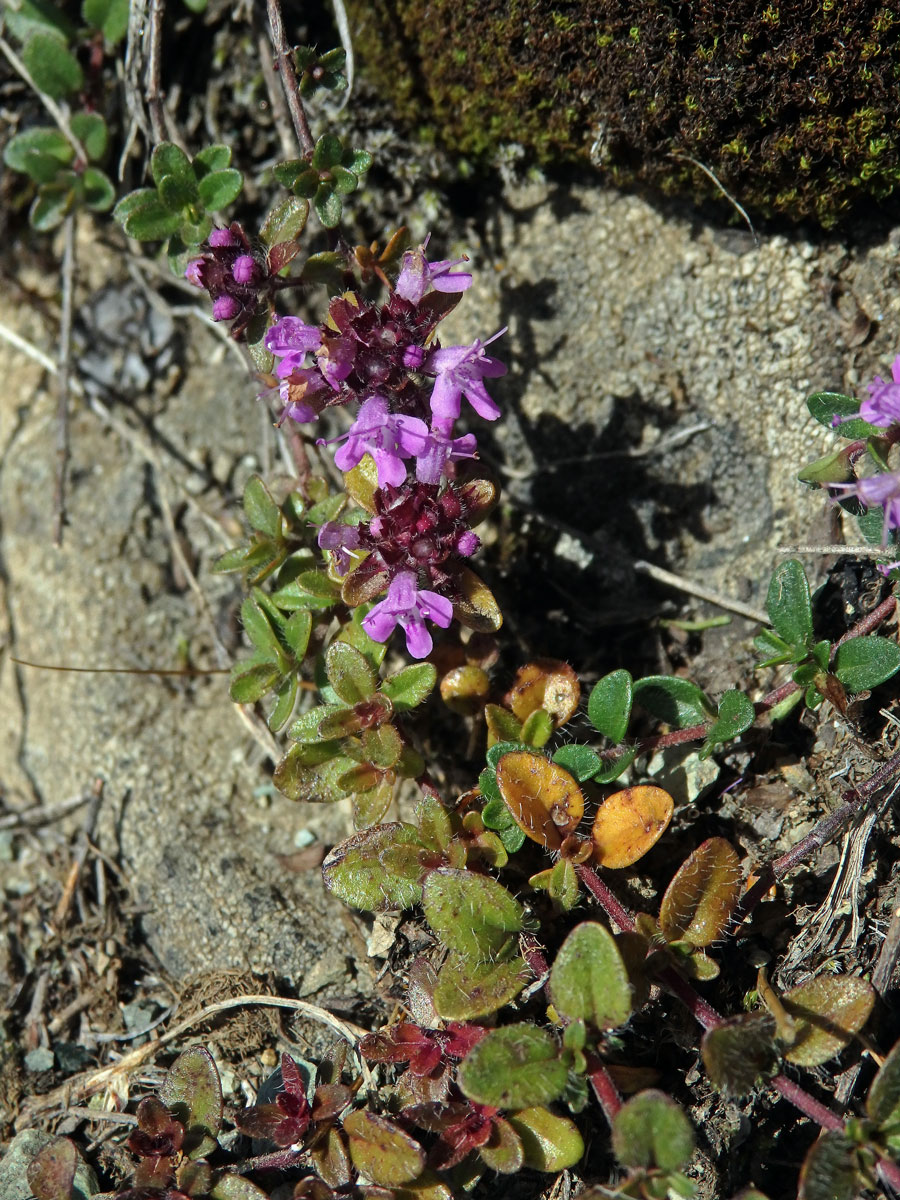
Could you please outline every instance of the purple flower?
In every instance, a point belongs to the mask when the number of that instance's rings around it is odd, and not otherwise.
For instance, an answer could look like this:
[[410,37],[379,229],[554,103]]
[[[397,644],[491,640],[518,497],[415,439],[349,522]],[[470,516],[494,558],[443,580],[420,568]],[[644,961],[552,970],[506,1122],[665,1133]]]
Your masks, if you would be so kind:
[[874,377],[872,383],[868,385],[869,397],[861,402],[858,415],[870,424],[879,427],[885,427],[900,422],[900,355],[897,355],[892,365],[892,382],[886,382],[879,376]]
[[379,487],[400,486],[406,479],[406,469],[402,460],[417,454],[423,450],[428,432],[425,423],[417,418],[389,413],[387,400],[383,396],[376,395],[369,398],[361,407],[356,420],[348,433],[341,436],[345,441],[335,455],[335,463],[343,471],[349,471],[359,463],[365,454],[371,454],[376,464]]
[[443,628],[448,628],[452,619],[452,604],[448,599],[428,590],[419,591],[415,574],[410,571],[402,571],[395,576],[389,587],[386,599],[375,605],[361,623],[370,637],[379,642],[386,642],[398,623],[405,632],[408,652],[415,658],[424,658],[431,652],[433,640],[425,625],[426,619]]
[[279,360],[277,371],[279,378],[285,378],[302,366],[307,353],[317,350],[321,344],[321,332],[317,326],[307,325],[295,317],[287,316],[282,318],[267,331],[265,338],[265,346]]
[[450,273],[452,268],[468,261],[465,257],[455,260],[428,261],[425,254],[430,235],[420,247],[405,252],[401,264],[401,269],[395,288],[395,293],[415,305],[419,303],[428,290],[429,285],[439,292],[450,293],[465,291],[472,283],[472,275],[467,272]]
[[430,402],[434,417],[456,419],[460,416],[460,399],[463,394],[475,411],[486,420],[496,420],[502,414],[487,392],[483,380],[506,374],[506,365],[484,353],[484,347],[507,331],[505,327],[483,343],[477,338],[471,346],[459,346],[435,350],[429,357],[424,368],[427,372],[437,374]]
[[476,456],[477,442],[475,435],[468,434],[458,438],[452,438],[453,426],[453,419],[434,417],[431,430],[427,433],[422,451],[417,452],[416,477],[421,483],[438,484],[444,472],[447,462]]
[[855,496],[868,508],[874,506],[883,506],[884,512],[882,543],[886,545],[889,531],[900,527],[900,472],[881,474],[860,479],[852,483],[836,484],[829,485],[831,491],[839,493],[838,499]]
[[331,552],[335,569],[340,576],[346,574],[352,564],[352,559],[348,551],[360,548],[360,533],[356,526],[344,524],[336,521],[327,521],[321,526],[318,535],[317,540],[319,547]]

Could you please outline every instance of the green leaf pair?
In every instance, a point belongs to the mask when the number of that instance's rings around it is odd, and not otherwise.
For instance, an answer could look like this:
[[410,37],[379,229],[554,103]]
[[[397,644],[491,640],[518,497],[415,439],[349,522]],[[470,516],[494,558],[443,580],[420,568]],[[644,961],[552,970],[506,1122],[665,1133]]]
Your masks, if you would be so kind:
[[207,238],[212,228],[211,213],[219,212],[235,201],[243,186],[243,177],[240,172],[230,167],[231,151],[226,145],[214,144],[203,149],[191,160],[176,144],[164,142],[155,147],[149,167],[156,187],[139,189],[124,197],[115,208],[114,214],[128,236],[143,241],[170,239],[168,250],[171,259],[197,246]]
[[111,208],[115,198],[114,188],[108,177],[99,167],[88,164],[102,161],[107,149],[108,133],[106,123],[98,113],[76,113],[71,117],[70,128],[87,155],[88,163],[76,161],[75,147],[56,127],[35,127],[11,139],[4,151],[4,161],[7,166],[28,175],[37,185],[37,192],[28,217],[32,226],[41,233],[55,228],[72,212],[81,206],[100,213]]
[[373,159],[367,151],[347,149],[336,135],[324,134],[317,141],[310,160],[298,159],[278,163],[273,169],[274,178],[298,198],[310,200],[320,222],[327,228],[334,228],[341,219],[343,198],[355,191],[359,184],[359,176],[368,171]]

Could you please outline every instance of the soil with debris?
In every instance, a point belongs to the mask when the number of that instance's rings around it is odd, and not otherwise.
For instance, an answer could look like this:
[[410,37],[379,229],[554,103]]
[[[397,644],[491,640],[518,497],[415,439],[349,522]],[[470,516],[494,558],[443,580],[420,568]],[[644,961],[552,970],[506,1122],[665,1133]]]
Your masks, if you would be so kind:
[[[0,1136],[46,1129],[74,1137],[108,1189],[127,1171],[122,1122],[92,1113],[80,1088],[90,1073],[109,1065],[105,1109],[149,1093],[178,1049],[198,1039],[213,1051],[233,1106],[255,1093],[284,1050],[314,1059],[334,1037],[317,1009],[371,1030],[395,1013],[409,956],[429,943],[418,920],[373,920],[347,910],[322,889],[322,855],[352,830],[348,807],[290,804],[270,782],[275,748],[258,714],[234,709],[223,670],[241,649],[239,584],[210,565],[241,534],[239,495],[250,473],[279,474],[290,468],[242,355],[147,250],[128,245],[110,219],[79,220],[76,260],[67,521],[61,548],[53,545],[60,246],[10,217],[0,271],[0,370],[8,383],[0,395],[0,906]],[[485,533],[482,566],[505,615],[498,679],[537,654],[571,661],[586,688],[607,669],[687,675],[715,697],[736,686],[758,699],[781,677],[753,671],[752,622],[743,616],[698,633],[690,625],[722,610],[647,575],[647,562],[758,610],[783,546],[858,539],[795,474],[831,442],[805,413],[811,390],[856,391],[895,357],[900,316],[896,266],[900,229],[857,229],[843,241],[703,220],[690,209],[605,189],[599,176],[500,175],[464,189],[437,152],[402,141],[364,90],[338,119],[381,155],[354,214],[361,242],[381,237],[404,218],[448,253],[467,252],[477,281],[447,323],[446,340],[472,341],[507,325],[503,354],[511,370],[494,390],[505,419],[478,434],[505,496]],[[664,840],[612,885],[627,904],[653,913],[675,868],[704,837],[723,835],[741,852],[745,873],[783,853],[897,748],[897,684],[888,684],[840,718],[831,710],[755,730],[735,749],[706,762],[673,750],[646,764],[644,773],[676,796],[676,818]],[[889,796],[762,903],[744,940],[722,948],[715,1004],[738,1013],[762,963],[782,988],[829,969],[872,976],[896,902],[899,836]],[[795,1195],[797,1169],[817,1130],[769,1092],[738,1104],[713,1093],[699,1063],[697,1029],[664,997],[629,1030],[635,1065],[651,1067],[693,1118],[701,1146],[690,1172],[702,1197],[726,1197],[751,1180],[774,1200]],[[207,22],[225,72],[208,92],[203,71],[179,93],[176,114],[187,137],[234,137],[236,157],[255,165],[278,154],[272,121],[256,92],[252,134],[239,120],[256,51],[242,34],[228,58],[229,24],[213,11]],[[806,555],[823,636],[836,638],[888,593],[880,575],[850,556]],[[816,1095],[855,1113],[873,1066],[854,1046],[809,1082]],[[435,775],[452,787],[472,785],[480,762],[459,759],[469,734],[456,718],[434,714]],[[894,964],[882,958],[881,1001],[866,1034],[884,1052],[900,1034]],[[0,1200],[26,1200],[21,1170],[0,1162]],[[611,1165],[603,1137],[589,1164],[604,1181]],[[314,1003],[314,1012],[267,1007],[266,996]],[[266,205],[265,191],[251,184],[246,216]],[[27,98],[7,79],[7,105],[27,107]],[[533,1175],[522,1194],[537,1195],[552,1181]],[[570,737],[583,741],[590,726],[577,716]]]

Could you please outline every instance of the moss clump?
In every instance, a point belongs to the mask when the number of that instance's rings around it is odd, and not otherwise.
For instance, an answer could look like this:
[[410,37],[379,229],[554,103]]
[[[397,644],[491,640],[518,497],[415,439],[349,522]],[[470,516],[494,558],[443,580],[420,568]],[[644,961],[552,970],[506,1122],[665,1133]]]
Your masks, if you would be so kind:
[[544,164],[590,158],[604,166],[613,182],[650,184],[666,192],[717,195],[714,185],[689,159],[703,163],[735,197],[754,212],[797,219],[814,218],[827,228],[848,217],[862,200],[889,198],[900,181],[900,12],[866,0],[827,0],[761,5],[753,0],[711,0],[703,5],[647,0],[578,0],[553,4],[540,0],[350,0],[358,45],[369,76],[392,100],[399,118],[411,126],[432,125],[449,150],[490,159],[500,142],[521,142]]

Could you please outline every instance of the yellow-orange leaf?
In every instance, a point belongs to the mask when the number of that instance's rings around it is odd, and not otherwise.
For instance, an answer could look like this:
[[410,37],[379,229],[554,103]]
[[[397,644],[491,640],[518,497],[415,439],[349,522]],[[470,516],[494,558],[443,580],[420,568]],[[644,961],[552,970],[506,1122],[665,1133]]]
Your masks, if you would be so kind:
[[595,860],[602,866],[614,869],[626,868],[636,862],[650,850],[668,826],[674,809],[672,797],[661,788],[647,785],[624,789],[608,797],[599,808],[594,821],[592,831]]
[[502,756],[497,767],[497,780],[500,791],[515,821],[528,837],[549,849],[559,849],[565,837],[577,827],[584,813],[584,798],[576,780],[566,771],[541,755],[523,751],[515,751]]

